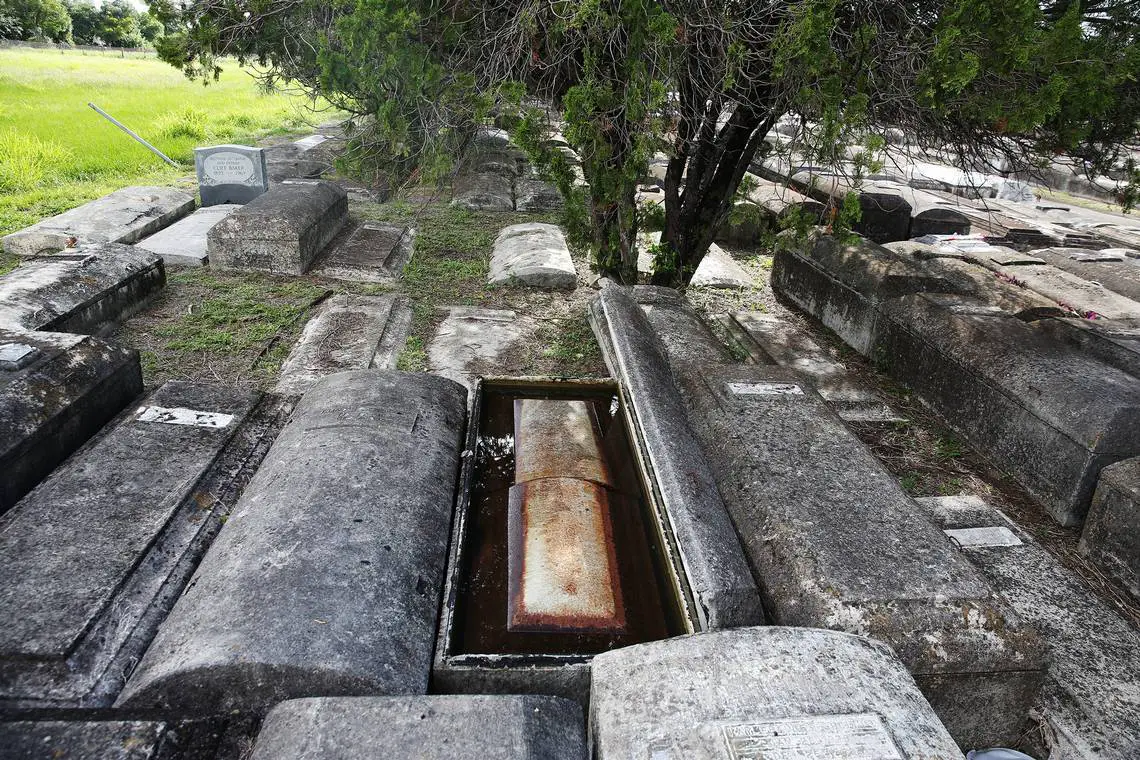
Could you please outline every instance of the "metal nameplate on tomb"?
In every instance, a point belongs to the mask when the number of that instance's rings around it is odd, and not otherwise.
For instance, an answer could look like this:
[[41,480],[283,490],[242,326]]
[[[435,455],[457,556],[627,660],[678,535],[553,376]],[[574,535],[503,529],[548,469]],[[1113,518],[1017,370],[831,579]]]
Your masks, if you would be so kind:
[[37,348],[26,344],[18,343],[5,343],[0,345],[0,369],[12,371],[20,369],[34,361],[39,352]]
[[234,419],[234,415],[215,412],[202,411],[179,407],[171,408],[152,406],[144,406],[139,409],[135,419],[139,422],[148,422],[221,429],[228,427]]
[[735,395],[762,396],[800,396],[805,393],[799,385],[792,383],[766,382],[747,383],[741,382],[728,382],[727,387],[729,392]]
[[952,541],[960,547],[988,547],[1017,546],[1023,543],[1008,527],[1000,526],[970,528],[948,529],[943,531]]
[[904,760],[879,715],[871,713],[859,713],[765,720],[745,723],[721,724],[721,730],[729,760]]

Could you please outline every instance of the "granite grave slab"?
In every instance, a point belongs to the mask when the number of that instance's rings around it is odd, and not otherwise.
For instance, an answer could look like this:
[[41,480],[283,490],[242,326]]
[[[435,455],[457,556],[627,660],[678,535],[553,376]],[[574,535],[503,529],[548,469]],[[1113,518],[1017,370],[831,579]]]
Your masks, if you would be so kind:
[[919,292],[956,292],[956,287],[946,278],[928,271],[912,258],[902,256],[862,238],[848,245],[818,232],[811,232],[803,242],[785,234],[777,243],[771,279],[773,289],[816,318],[837,334],[850,346],[865,356],[870,356],[872,335],[875,328],[877,305],[886,299]]
[[487,281],[489,285],[506,285],[514,283],[549,289],[575,289],[577,282],[577,273],[563,233],[557,225],[542,223],[524,223],[505,227],[500,231],[494,242]]
[[1140,600],[1140,456],[1110,464],[1101,470],[1091,506],[1085,522],[1079,546],[1080,552],[1089,558],[1108,575],[1118,581],[1135,599]]
[[100,243],[132,243],[163,228],[192,212],[195,206],[194,196],[182,191],[167,187],[137,186],[119,190],[5,236],[1,241],[6,252],[22,256],[32,256],[59,251],[68,248]]
[[947,542],[980,570],[1024,620],[1038,629],[1051,652],[1045,680],[1031,711],[1034,730],[1027,731],[1019,748],[1035,756],[1073,760],[1126,760],[1140,754],[1140,697],[1135,686],[1140,680],[1140,634],[1085,583],[1065,568],[1048,552],[1000,512],[976,497],[926,497],[916,500],[944,530],[999,527],[1015,535],[1017,543],[964,546],[947,538]]
[[709,464],[686,419],[683,404],[672,375],[666,351],[644,311],[627,289],[612,285],[604,288],[590,306],[589,319],[611,375],[621,382],[633,421],[632,435],[650,470],[654,489],[666,515],[694,602],[696,615],[702,631],[764,623],[764,613],[757,588],[719,492]]
[[175,709],[191,714],[215,714],[237,709],[261,714],[282,700],[310,696],[426,694],[446,560],[447,532],[453,509],[466,402],[463,386],[437,376],[365,369],[329,376],[307,391],[275,443],[117,700],[118,706]]
[[362,222],[334,239],[313,266],[312,273],[319,276],[356,282],[389,283],[399,278],[414,255],[416,231],[413,227],[375,222]]

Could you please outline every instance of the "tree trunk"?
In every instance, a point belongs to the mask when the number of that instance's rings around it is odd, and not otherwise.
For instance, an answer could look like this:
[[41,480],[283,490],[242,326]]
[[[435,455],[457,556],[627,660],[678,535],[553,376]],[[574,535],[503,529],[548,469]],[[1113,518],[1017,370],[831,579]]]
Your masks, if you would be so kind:
[[615,201],[591,198],[591,214],[597,267],[600,274],[623,284],[637,284],[636,212],[634,188],[630,188],[628,192],[623,191]]
[[[651,283],[678,288],[688,283],[711,245],[717,232],[732,211],[736,190],[773,118],[770,114],[766,119],[749,107],[738,105],[714,141],[702,140],[690,156],[680,155],[672,160],[666,174],[666,229],[662,236],[662,245],[671,247],[676,254],[677,266],[673,271],[654,272]],[[679,182],[687,160],[691,173],[686,178],[684,190],[678,194],[674,185]],[[706,118],[715,119],[717,115],[709,114]]]

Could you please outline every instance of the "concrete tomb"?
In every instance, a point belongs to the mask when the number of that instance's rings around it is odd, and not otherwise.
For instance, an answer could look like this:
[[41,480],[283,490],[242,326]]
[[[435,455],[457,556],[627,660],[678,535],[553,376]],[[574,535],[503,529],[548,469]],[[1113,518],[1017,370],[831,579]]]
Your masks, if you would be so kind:
[[87,336],[59,333],[12,331],[0,327],[0,356],[10,357],[0,369],[0,483],[0,513],[6,511],[110,420],[142,390],[142,377],[137,351],[114,346]]
[[269,179],[265,151],[261,148],[236,145],[221,145],[194,149],[195,164],[202,206],[206,207],[222,204],[246,204],[267,191],[269,187]]
[[[690,285],[697,287],[720,288],[739,288],[750,287],[753,283],[752,276],[716,243],[712,243],[691,279]],[[637,266],[640,273],[648,275],[653,273],[654,255],[651,249],[660,243],[661,231],[644,232],[638,236],[638,257]]]
[[295,346],[283,364],[275,392],[282,394],[303,394],[325,376],[348,370],[363,369],[395,369],[397,358],[404,346],[412,315],[407,299],[397,295],[357,296],[337,295],[325,302],[306,324]]
[[995,270],[1001,275],[1053,301],[1064,308],[1084,316],[1114,320],[1140,319],[1140,303],[1111,290],[1101,284],[1048,265],[1032,266],[1004,265]]
[[806,241],[800,242],[793,237],[784,237],[778,242],[772,270],[772,287],[836,333],[850,346],[865,356],[869,356],[879,303],[894,297],[921,292],[955,292],[955,286],[945,277],[929,271],[911,257],[903,256],[863,239],[847,244],[817,232],[811,232]]
[[514,211],[514,201],[512,179],[497,173],[485,172],[483,173],[462,175],[454,181],[452,205],[474,211]]
[[96,333],[109,324],[130,316],[152,295],[166,284],[164,263],[158,255],[129,246],[116,244],[100,244],[69,253],[28,262],[0,278],[0,328],[83,333]]
[[433,668],[433,689],[448,692],[553,693],[586,701],[590,658],[597,652],[694,630],[694,619],[684,605],[683,572],[670,551],[654,500],[644,487],[638,457],[629,444],[629,417],[614,385],[608,381],[480,380],[476,384],[466,449],[474,454],[465,460],[451,540],[451,556]]
[[710,465],[687,420],[681,398],[672,376],[665,348],[643,310],[627,289],[608,285],[591,304],[589,318],[612,376],[619,380],[630,408],[631,438],[645,460],[653,488],[670,529],[694,604],[693,613],[701,631],[763,623],[764,615],[756,585],[718,489]]
[[241,206],[234,204],[219,204],[202,207],[183,219],[139,241],[135,246],[161,256],[166,265],[202,266],[208,263],[207,235],[214,226]]
[[466,405],[464,388],[448,380],[428,375],[364,369],[326,377],[306,393],[270,451],[117,700],[118,707],[178,709],[190,714],[218,714],[236,710],[263,712],[282,700],[305,696],[423,694],[427,689],[454,499]]
[[506,227],[499,232],[494,244],[487,281],[489,285],[508,285],[514,283],[549,289],[574,289],[577,284],[577,273],[562,231],[557,225],[541,223],[524,223]]
[[72,721],[55,720],[0,722],[0,755],[7,760],[44,760],[55,759],[78,760],[157,760],[168,755],[163,750],[168,727],[164,722],[129,720]]
[[1082,534],[1079,549],[1108,575],[1121,583],[1135,599],[1140,600],[1140,456],[1106,466],[1101,472]]
[[124,188],[5,236],[2,241],[5,252],[22,256],[33,256],[58,251],[62,249],[99,243],[132,243],[163,228],[192,212],[195,204],[194,196],[174,188],[141,186]]
[[588,760],[581,707],[571,700],[547,696],[430,696],[402,697],[332,697],[289,700],[275,707],[266,717],[249,760],[356,760],[366,757],[401,760]]
[[1100,469],[1111,462],[1140,453],[1140,383],[1133,377],[1051,337],[1039,329],[968,297],[920,293],[882,303],[872,351],[892,376],[909,386],[979,451],[1020,481],[1061,525],[1078,525],[1088,508]]
[[[999,746],[1019,736],[1041,677],[1044,654],[1038,639],[970,564],[955,554],[875,457],[804,381],[788,370],[770,367],[730,366],[687,371],[682,384],[691,422],[715,472],[718,485],[776,624],[828,628],[871,636],[890,645],[910,671],[953,736],[963,746]],[[974,709],[981,699],[988,705],[984,711]]]
[[905,421],[871,389],[851,376],[843,365],[829,356],[808,334],[790,321],[760,312],[744,312],[725,317],[725,324],[757,364],[775,363],[794,370],[810,380],[821,395],[843,420],[850,422],[896,422]]
[[514,192],[516,210],[522,212],[540,212],[558,210],[562,209],[564,205],[564,199],[556,186],[552,183],[537,179],[520,178],[515,181]]
[[0,520],[0,619],[8,621],[0,630],[0,704],[65,706],[106,706],[110,702],[203,549],[204,535],[211,532],[209,516],[230,483],[231,497],[257,462],[247,463],[248,450],[222,456],[259,398],[254,393],[172,381],[161,387],[57,469]]
[[708,633],[630,647],[596,656],[592,669],[589,727],[596,760],[654,759],[737,760],[744,758],[919,760],[960,760],[962,754],[891,648],[870,639],[839,632],[789,627],[762,627]]
[[1092,357],[1140,379],[1140,319],[1113,320],[1074,318],[1054,318],[1042,320],[1036,323],[1042,331],[1063,342],[1079,348]]
[[319,276],[358,282],[388,283],[400,277],[413,256],[416,233],[414,228],[400,225],[372,222],[364,222],[341,234],[326,249],[313,266],[312,273]]
[[[1034,626],[1041,634],[1050,651],[1045,681],[1032,706],[1032,728],[1023,735],[1021,744],[1007,743],[1035,756],[1079,760],[1129,760],[1140,755],[1140,698],[1135,685],[1140,682],[1140,632],[1095,594],[1085,582],[1060,565],[1054,557],[997,510],[974,496],[920,498],[916,500],[947,534],[946,542],[977,567],[1026,622]],[[951,537],[965,530],[982,528],[1002,540],[963,542]],[[979,711],[988,707],[978,703]]]
[[224,269],[251,269],[283,274],[304,274],[315,258],[336,235],[347,220],[347,193],[343,188],[329,181],[290,179],[274,186],[216,224],[208,233],[208,254],[212,266]]
[[1135,259],[1131,259],[1124,252],[1094,251],[1082,251],[1078,253],[1081,249],[1049,248],[1030,252],[1053,266],[1085,280],[1097,283],[1106,289],[1133,301],[1140,301],[1140,267]]
[[316,179],[334,168],[335,154],[341,145],[342,141],[320,134],[316,134],[290,142],[281,143],[263,148],[270,183],[279,183],[289,179]]

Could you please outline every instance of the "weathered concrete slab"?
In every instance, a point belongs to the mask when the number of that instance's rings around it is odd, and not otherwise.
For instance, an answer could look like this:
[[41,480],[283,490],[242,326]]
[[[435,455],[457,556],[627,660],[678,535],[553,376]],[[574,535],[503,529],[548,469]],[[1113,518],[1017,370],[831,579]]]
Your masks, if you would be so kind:
[[564,201],[557,187],[548,182],[534,179],[517,179],[514,186],[515,209],[521,212],[540,212],[558,210],[564,207]]
[[149,760],[160,757],[161,744],[166,731],[166,724],[162,722],[140,721],[29,721],[0,722],[0,755],[6,760]]
[[488,285],[505,285],[515,283],[549,289],[573,289],[577,283],[576,270],[562,231],[557,225],[541,223],[525,223],[509,226],[501,230],[495,241],[490,262]]
[[713,243],[702,259],[689,283],[690,287],[717,288],[747,288],[753,285],[752,276],[718,245]]
[[487,172],[480,174],[462,175],[454,181],[452,205],[475,211],[514,211],[514,202],[512,180],[497,173]]
[[1122,319],[1140,319],[1140,303],[1110,290],[1098,282],[1088,280],[1049,265],[1029,266],[1012,266],[1003,266],[997,270],[1005,277],[1055,302],[1068,310],[1093,318]]
[[704,322],[698,313],[686,303],[684,296],[674,288],[651,286],[635,286],[630,291],[631,296],[641,308],[648,322],[658,339],[671,366],[690,364],[704,365],[729,363],[734,360],[726,347]]
[[1140,379],[1140,320],[1094,320],[1079,318],[1055,318],[1042,320],[1036,324],[1042,331],[1061,341],[1079,348],[1090,356]]
[[208,233],[208,254],[212,266],[225,269],[249,269],[290,274],[304,274],[314,259],[336,235],[347,219],[347,192],[334,183],[321,180],[305,180],[291,179],[276,185],[215,225]]
[[1079,546],[1080,551],[1098,565],[1105,573],[1119,581],[1136,599],[1140,601],[1140,456],[1106,466],[1101,471],[1089,512],[1086,519]]
[[142,392],[142,377],[137,351],[114,346],[86,336],[43,332],[15,332],[0,328],[0,345],[20,345],[32,347],[36,352],[17,369],[0,369],[0,496],[0,514],[10,508],[61,462],[99,430],[136,396]]
[[1080,249],[1051,248],[1035,250],[1031,252],[1053,266],[1088,281],[1099,283],[1102,287],[1133,301],[1140,301],[1140,266],[1123,252],[1108,253],[1104,252],[1088,251],[1072,253]]
[[170,613],[118,700],[122,707],[162,706],[202,714],[234,710],[263,711],[282,700],[304,696],[426,693],[458,467],[467,396],[460,385],[432,375],[369,370],[343,373],[326,378],[307,392],[274,444],[183,595]]
[[185,218],[139,241],[136,246],[161,256],[165,264],[175,264],[189,266],[203,266],[208,262],[207,243],[207,235],[214,226],[241,206],[236,204],[218,204],[200,208]]
[[922,760],[957,760],[962,754],[895,655],[884,644],[842,633],[801,628],[767,627],[715,632],[628,647],[596,656],[592,665],[590,721],[594,757],[603,760],[682,757],[697,760],[735,760],[743,758]]
[[[713,242],[703,258],[689,284],[695,287],[724,288],[735,288],[750,287],[753,283],[751,275],[733,260],[731,256],[718,245]],[[652,247],[660,243],[661,231],[639,233],[638,240],[638,256],[637,267],[639,272],[647,275],[653,273],[653,258]]]
[[703,630],[760,624],[764,619],[759,594],[704,453],[691,430],[662,345],[645,313],[627,290],[608,285],[590,305],[590,322],[612,375],[623,384],[634,419],[633,439],[648,463],[659,499],[662,503],[696,607],[694,611]]
[[825,209],[824,204],[800,193],[784,184],[769,181],[753,174],[746,174],[747,179],[755,187],[746,194],[750,201],[765,209],[777,219],[786,219],[790,214],[801,213],[816,222],[822,220]]
[[132,243],[163,228],[193,211],[195,204],[194,197],[186,192],[167,187],[138,186],[125,188],[5,236],[2,241],[5,252],[25,256],[30,256],[62,250],[66,248],[101,243]]
[[[1043,653],[1036,637],[994,592],[976,570],[944,545],[942,536],[916,509],[895,480],[805,381],[786,369],[752,366],[693,369],[682,382],[690,421],[704,448],[771,615],[778,625],[829,628],[873,637],[890,645],[909,669],[946,726],[961,746],[990,746],[1010,743],[1020,734],[1041,675]],[[985,711],[974,709],[984,701]]]
[[312,273],[319,276],[358,282],[388,283],[400,277],[413,256],[416,231],[412,227],[374,222],[363,222],[341,235],[329,245],[313,266]]
[[785,235],[777,244],[772,273],[772,287],[805,311],[819,319],[859,353],[868,357],[875,325],[877,305],[886,299],[921,292],[955,292],[955,286],[945,278],[927,271],[920,263],[862,239],[846,246],[830,236],[812,232],[804,242]]
[[425,696],[421,697],[377,697],[293,699],[274,708],[266,718],[249,760],[357,760],[366,756],[389,760],[470,760],[587,760],[581,707],[571,700],[546,696]]
[[283,364],[275,392],[288,395],[305,393],[325,376],[348,370],[367,369],[395,369],[399,352],[403,349],[412,315],[407,299],[396,295],[364,296],[344,295],[335,296],[324,303],[317,314],[308,321],[289,356]]
[[1140,755],[1140,698],[1135,685],[1140,682],[1140,636],[1135,627],[1098,598],[1097,594],[997,510],[974,497],[935,497],[917,500],[944,529],[999,526],[1014,532],[1022,543],[1013,546],[963,547],[960,553],[981,570],[1018,614],[1040,631],[1051,652],[1045,682],[1032,708],[1033,730],[1026,732],[1022,748],[1037,757],[1070,758],[1077,760],[1124,760]]
[[959,208],[961,201],[954,201],[938,195],[903,185],[893,185],[907,202],[911,209],[911,216],[908,237],[913,238],[931,234],[968,234],[971,229],[970,221]]
[[1034,327],[966,297],[924,294],[894,299],[881,304],[873,351],[891,375],[909,386],[979,451],[1025,486],[1057,521],[1065,525],[1078,525],[1087,510],[1099,470],[1106,464],[1140,453],[1140,384],[1132,377],[1042,333]]
[[537,329],[537,325],[532,318],[507,310],[493,310],[468,307],[451,307],[427,348],[429,368],[434,373],[471,387],[474,377],[483,374],[504,374],[497,370],[504,354]]
[[25,263],[0,279],[0,328],[83,333],[95,333],[107,325],[129,316],[166,283],[165,269],[161,258],[153,253],[118,244],[105,244]]
[[1009,280],[984,267],[966,260],[966,253],[957,249],[940,248],[912,241],[890,243],[884,246],[900,254],[913,256],[921,261],[921,266],[933,276],[941,278],[952,284],[954,292],[972,296],[1000,309],[1010,315],[1026,321],[1065,316],[1068,312],[1055,302]]
[[269,178],[273,183],[279,183],[289,179],[315,179],[334,169],[335,156],[344,142],[319,134],[315,134],[305,138],[264,148],[264,152]]
[[792,369],[810,380],[815,388],[841,418],[847,421],[868,422],[892,422],[905,421],[869,387],[853,378],[844,366],[835,360],[804,331],[791,322],[772,315],[758,312],[734,313],[730,318],[744,335],[758,347],[766,360],[758,363],[774,363]]
[[180,584],[167,585],[207,521],[202,518],[217,498],[203,481],[258,399],[255,393],[171,381],[152,394],[110,430],[59,467],[0,520],[0,617],[9,622],[0,631],[0,700],[11,703],[88,704],[108,699],[130,665],[123,658],[137,658],[147,640],[137,641],[143,619],[153,605],[176,593]]

